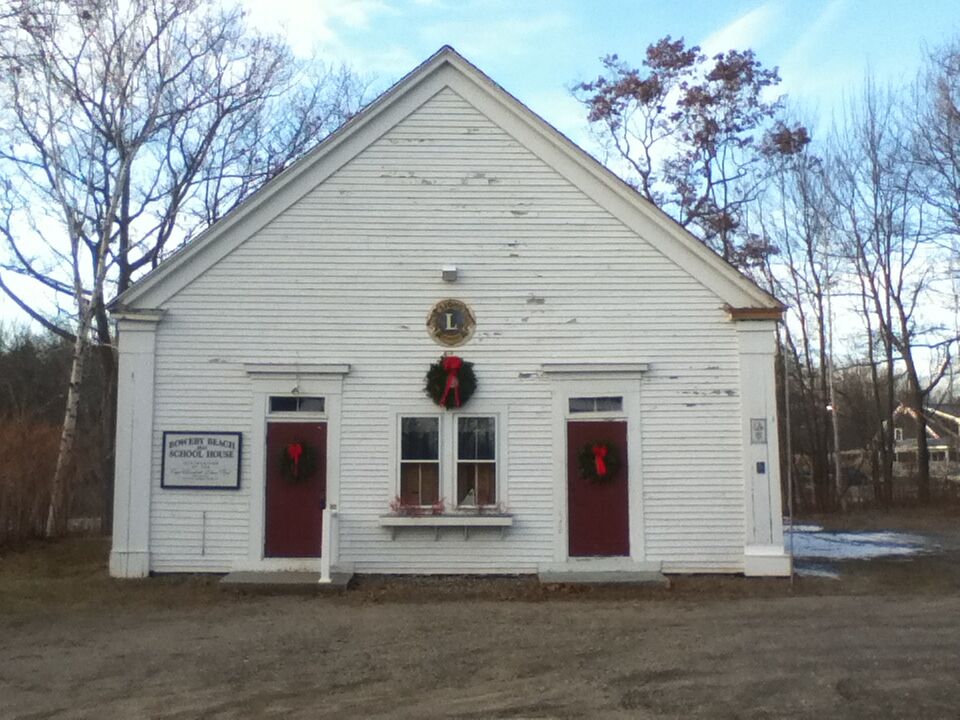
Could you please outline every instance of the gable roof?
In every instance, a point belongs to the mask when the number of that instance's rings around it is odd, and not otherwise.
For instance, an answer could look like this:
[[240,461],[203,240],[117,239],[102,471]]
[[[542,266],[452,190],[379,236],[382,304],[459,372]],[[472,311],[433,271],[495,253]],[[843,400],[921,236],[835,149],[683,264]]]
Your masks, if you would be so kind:
[[776,319],[785,307],[582,149],[516,99],[449,46],[443,47],[291,166],[113,300],[109,306],[115,311],[157,308],[283,212],[442,89],[449,86],[519,142],[646,241],[714,292],[728,307],[732,319]]

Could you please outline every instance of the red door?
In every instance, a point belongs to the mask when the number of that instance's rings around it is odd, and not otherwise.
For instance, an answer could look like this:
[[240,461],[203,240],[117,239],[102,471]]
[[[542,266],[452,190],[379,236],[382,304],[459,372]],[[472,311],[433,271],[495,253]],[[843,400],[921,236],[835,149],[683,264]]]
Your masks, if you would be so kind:
[[267,431],[267,457],[265,503],[265,557],[317,557],[321,555],[322,513],[326,500],[326,423],[269,423]]
[[[574,557],[611,556],[629,556],[628,484],[627,451],[627,423],[623,421],[569,421],[567,425],[568,518],[569,528],[569,555]],[[584,448],[590,449],[600,443],[605,443],[617,453],[618,468],[615,473],[602,480],[582,478],[580,455]]]

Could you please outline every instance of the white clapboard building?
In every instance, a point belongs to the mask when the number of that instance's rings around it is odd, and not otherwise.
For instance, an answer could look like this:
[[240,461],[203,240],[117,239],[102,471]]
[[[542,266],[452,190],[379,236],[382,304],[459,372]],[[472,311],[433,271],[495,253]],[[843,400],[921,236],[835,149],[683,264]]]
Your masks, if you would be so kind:
[[114,533],[109,572],[121,578],[157,573],[298,570],[370,573],[528,573],[612,569],[783,575],[790,571],[783,544],[774,369],[775,329],[783,307],[447,46],[418,67],[318,147],[124,293],[111,306],[119,328],[120,365]]

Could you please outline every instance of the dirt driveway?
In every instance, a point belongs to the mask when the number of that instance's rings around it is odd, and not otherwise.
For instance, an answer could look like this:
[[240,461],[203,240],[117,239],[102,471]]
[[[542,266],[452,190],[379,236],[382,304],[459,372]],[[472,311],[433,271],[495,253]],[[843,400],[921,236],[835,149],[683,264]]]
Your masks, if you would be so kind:
[[238,596],[224,593],[208,580],[165,578],[123,584],[107,580],[102,569],[102,543],[76,542],[0,557],[0,718],[364,718],[377,717],[538,718],[557,717],[662,718],[954,718],[960,716],[960,555],[953,552],[914,562],[861,563],[847,568],[843,580],[801,579],[792,589],[786,581],[698,578],[681,579],[669,590],[546,590],[524,581],[367,580],[338,597]]

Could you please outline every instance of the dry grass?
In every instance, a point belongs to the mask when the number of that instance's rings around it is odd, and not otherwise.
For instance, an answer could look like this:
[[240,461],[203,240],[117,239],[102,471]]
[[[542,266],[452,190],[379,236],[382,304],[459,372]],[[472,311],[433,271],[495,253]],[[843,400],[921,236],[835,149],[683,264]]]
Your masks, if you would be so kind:
[[[30,540],[43,538],[50,497],[50,487],[55,468],[60,438],[60,426],[33,419],[9,418],[0,420],[0,548],[14,547]],[[69,495],[67,499],[68,517],[98,517],[102,509],[103,499],[103,484],[100,474],[101,439],[96,433],[82,427],[78,431],[78,437],[73,458],[68,470],[70,478]]]
[[192,606],[224,601],[224,596],[218,590],[216,576],[166,576],[140,580],[117,580],[109,577],[106,569],[110,539],[97,537],[71,537],[51,542],[33,541],[0,555],[0,614],[27,614],[85,610],[100,611],[124,607],[160,608],[174,606]]
[[49,500],[49,488],[55,467],[59,435],[58,427],[45,423],[21,419],[0,420],[0,547],[21,542],[30,538],[42,537]]
[[[571,602],[590,601],[676,601],[706,603],[740,599],[767,599],[810,596],[955,595],[960,593],[960,523],[953,511],[916,509],[888,514],[872,512],[846,516],[846,529],[892,529],[927,533],[943,540],[943,551],[908,559],[838,562],[841,579],[797,577],[792,584],[788,579],[748,579],[737,576],[672,576],[670,588],[617,586],[542,586],[533,577],[421,577],[364,576],[356,578],[347,592],[324,601],[348,605],[464,602],[469,601]],[[73,537],[54,542],[32,542],[0,556],[0,615],[33,615],[46,613],[97,612],[112,609],[192,608],[257,600],[249,596],[219,591],[218,576],[205,575],[166,575],[143,580],[114,580],[107,576],[108,539],[93,537]]]

